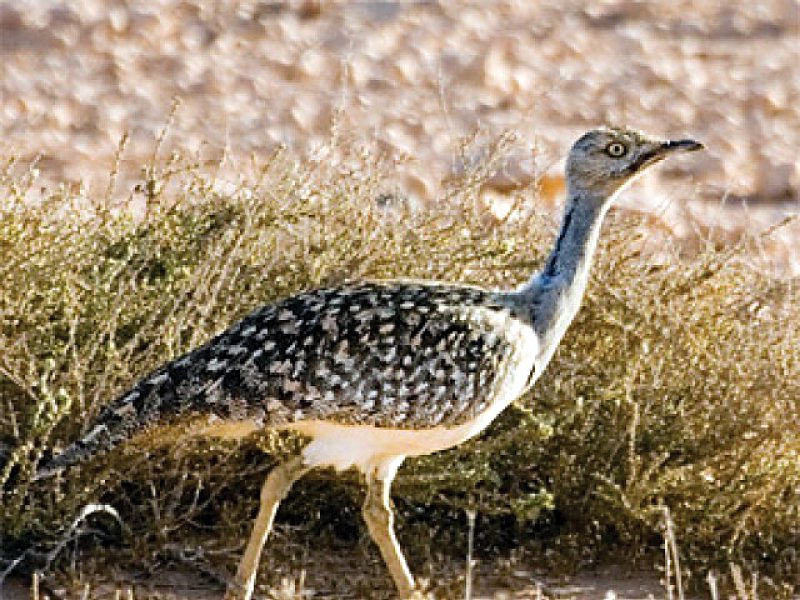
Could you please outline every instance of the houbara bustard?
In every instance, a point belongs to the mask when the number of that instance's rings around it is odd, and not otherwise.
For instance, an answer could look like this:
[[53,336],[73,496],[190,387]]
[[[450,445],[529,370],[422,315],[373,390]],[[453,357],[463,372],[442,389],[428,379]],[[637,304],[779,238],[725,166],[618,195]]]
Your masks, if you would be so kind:
[[447,449],[468,440],[486,428],[501,411],[533,385],[546,366],[579,307],[604,217],[619,191],[646,168],[675,153],[703,148],[694,140],[661,141],[632,130],[603,128],[587,132],[572,146],[566,165],[567,197],[561,230],[543,269],[515,291],[494,291],[447,282],[393,281],[357,283],[305,292],[259,309],[203,345],[156,370],[105,409],[87,435],[37,470],[38,480],[127,441],[140,432],[181,417],[200,421],[206,434],[243,436],[264,428],[292,430],[310,439],[300,454],[273,469],[262,486],[260,506],[243,558],[225,596],[229,600],[248,600],[253,592],[260,555],[279,504],[295,481],[314,467],[357,468],[366,476],[367,490],[362,514],[402,598],[413,595],[414,581],[395,536],[389,486],[404,459]]

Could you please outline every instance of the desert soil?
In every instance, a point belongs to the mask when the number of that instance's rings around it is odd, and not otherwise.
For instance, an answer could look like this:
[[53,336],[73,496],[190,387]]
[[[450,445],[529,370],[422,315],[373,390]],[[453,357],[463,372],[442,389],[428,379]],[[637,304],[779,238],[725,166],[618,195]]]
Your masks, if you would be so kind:
[[[658,573],[627,569],[621,566],[611,566],[584,572],[576,576],[550,577],[518,569],[498,580],[487,567],[479,568],[474,581],[472,600],[652,600],[665,597],[665,590]],[[121,591],[124,599],[130,589],[136,598],[146,597],[155,600],[216,600],[221,597],[224,589],[220,583],[206,581],[195,572],[180,570],[168,570],[146,580],[129,575],[123,579],[136,583],[107,584],[88,577],[90,596],[93,600],[112,600]],[[366,600],[362,590],[370,587],[368,583],[359,585],[359,591],[326,593],[325,589],[317,589],[302,570],[286,578],[284,585],[257,591],[254,600],[295,600],[300,597],[321,600]],[[41,598],[79,598],[87,588],[85,583],[78,583],[69,588],[62,586],[40,587]],[[20,579],[12,579],[0,592],[2,600],[28,600],[31,596],[29,583]],[[335,575],[345,581],[351,578],[363,578],[363,574],[356,571],[350,565],[339,569]],[[381,581],[375,584],[375,594],[366,594],[371,598],[392,598],[391,590]],[[440,592],[434,594],[436,598],[463,598],[463,581],[459,591],[442,596]],[[685,594],[686,600],[698,598],[690,594]]]

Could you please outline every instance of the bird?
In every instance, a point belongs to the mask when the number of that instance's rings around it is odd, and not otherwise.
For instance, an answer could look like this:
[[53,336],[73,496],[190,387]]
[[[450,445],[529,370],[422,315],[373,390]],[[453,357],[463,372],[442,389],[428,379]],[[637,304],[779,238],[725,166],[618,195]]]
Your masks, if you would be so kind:
[[566,198],[560,230],[542,268],[515,289],[493,290],[451,282],[408,280],[359,281],[302,292],[255,310],[204,344],[156,369],[100,412],[87,434],[38,467],[34,479],[42,480],[76,464],[106,452],[148,430],[183,418],[199,424],[198,435],[242,438],[259,430],[292,431],[308,440],[299,453],[274,467],[265,479],[252,532],[236,572],[225,592],[225,600],[250,600],[254,590],[259,561],[279,505],[297,480],[316,467],[332,467],[339,472],[354,467],[365,476],[366,491],[362,515],[401,598],[415,595],[415,582],[396,537],[390,491],[395,475],[405,459],[446,450],[477,436],[511,403],[532,388],[550,360],[581,305],[605,215],[623,189],[649,167],[674,154],[703,149],[703,144],[691,139],[665,141],[629,128],[602,127],[585,132],[571,147],[565,164]]

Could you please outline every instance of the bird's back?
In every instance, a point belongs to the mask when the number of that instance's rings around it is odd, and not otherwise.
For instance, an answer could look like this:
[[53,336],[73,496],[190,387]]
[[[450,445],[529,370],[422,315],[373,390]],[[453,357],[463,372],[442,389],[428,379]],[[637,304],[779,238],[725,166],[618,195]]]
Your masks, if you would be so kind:
[[413,282],[373,282],[305,292],[257,310],[203,346],[157,369],[104,411],[88,435],[70,447],[45,468],[60,468],[113,446],[150,427],[183,417],[212,416],[223,422],[253,422],[258,427],[277,427],[308,420],[396,429],[425,429],[463,425],[513,394],[530,373],[537,348],[528,323],[508,308],[497,294],[477,288],[448,284]]

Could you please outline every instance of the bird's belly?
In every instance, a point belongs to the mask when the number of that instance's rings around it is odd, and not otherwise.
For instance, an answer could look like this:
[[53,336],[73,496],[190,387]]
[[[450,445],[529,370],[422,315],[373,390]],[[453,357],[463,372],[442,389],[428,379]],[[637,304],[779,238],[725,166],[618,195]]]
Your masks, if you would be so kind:
[[443,450],[459,444],[478,433],[483,427],[478,424],[479,419],[456,427],[449,428],[444,426],[417,430],[379,427],[368,425],[348,425],[316,420],[293,423],[284,428],[312,438],[302,453],[308,466],[331,466],[340,471],[352,467],[356,467],[365,472],[375,463],[391,457],[420,456]]

